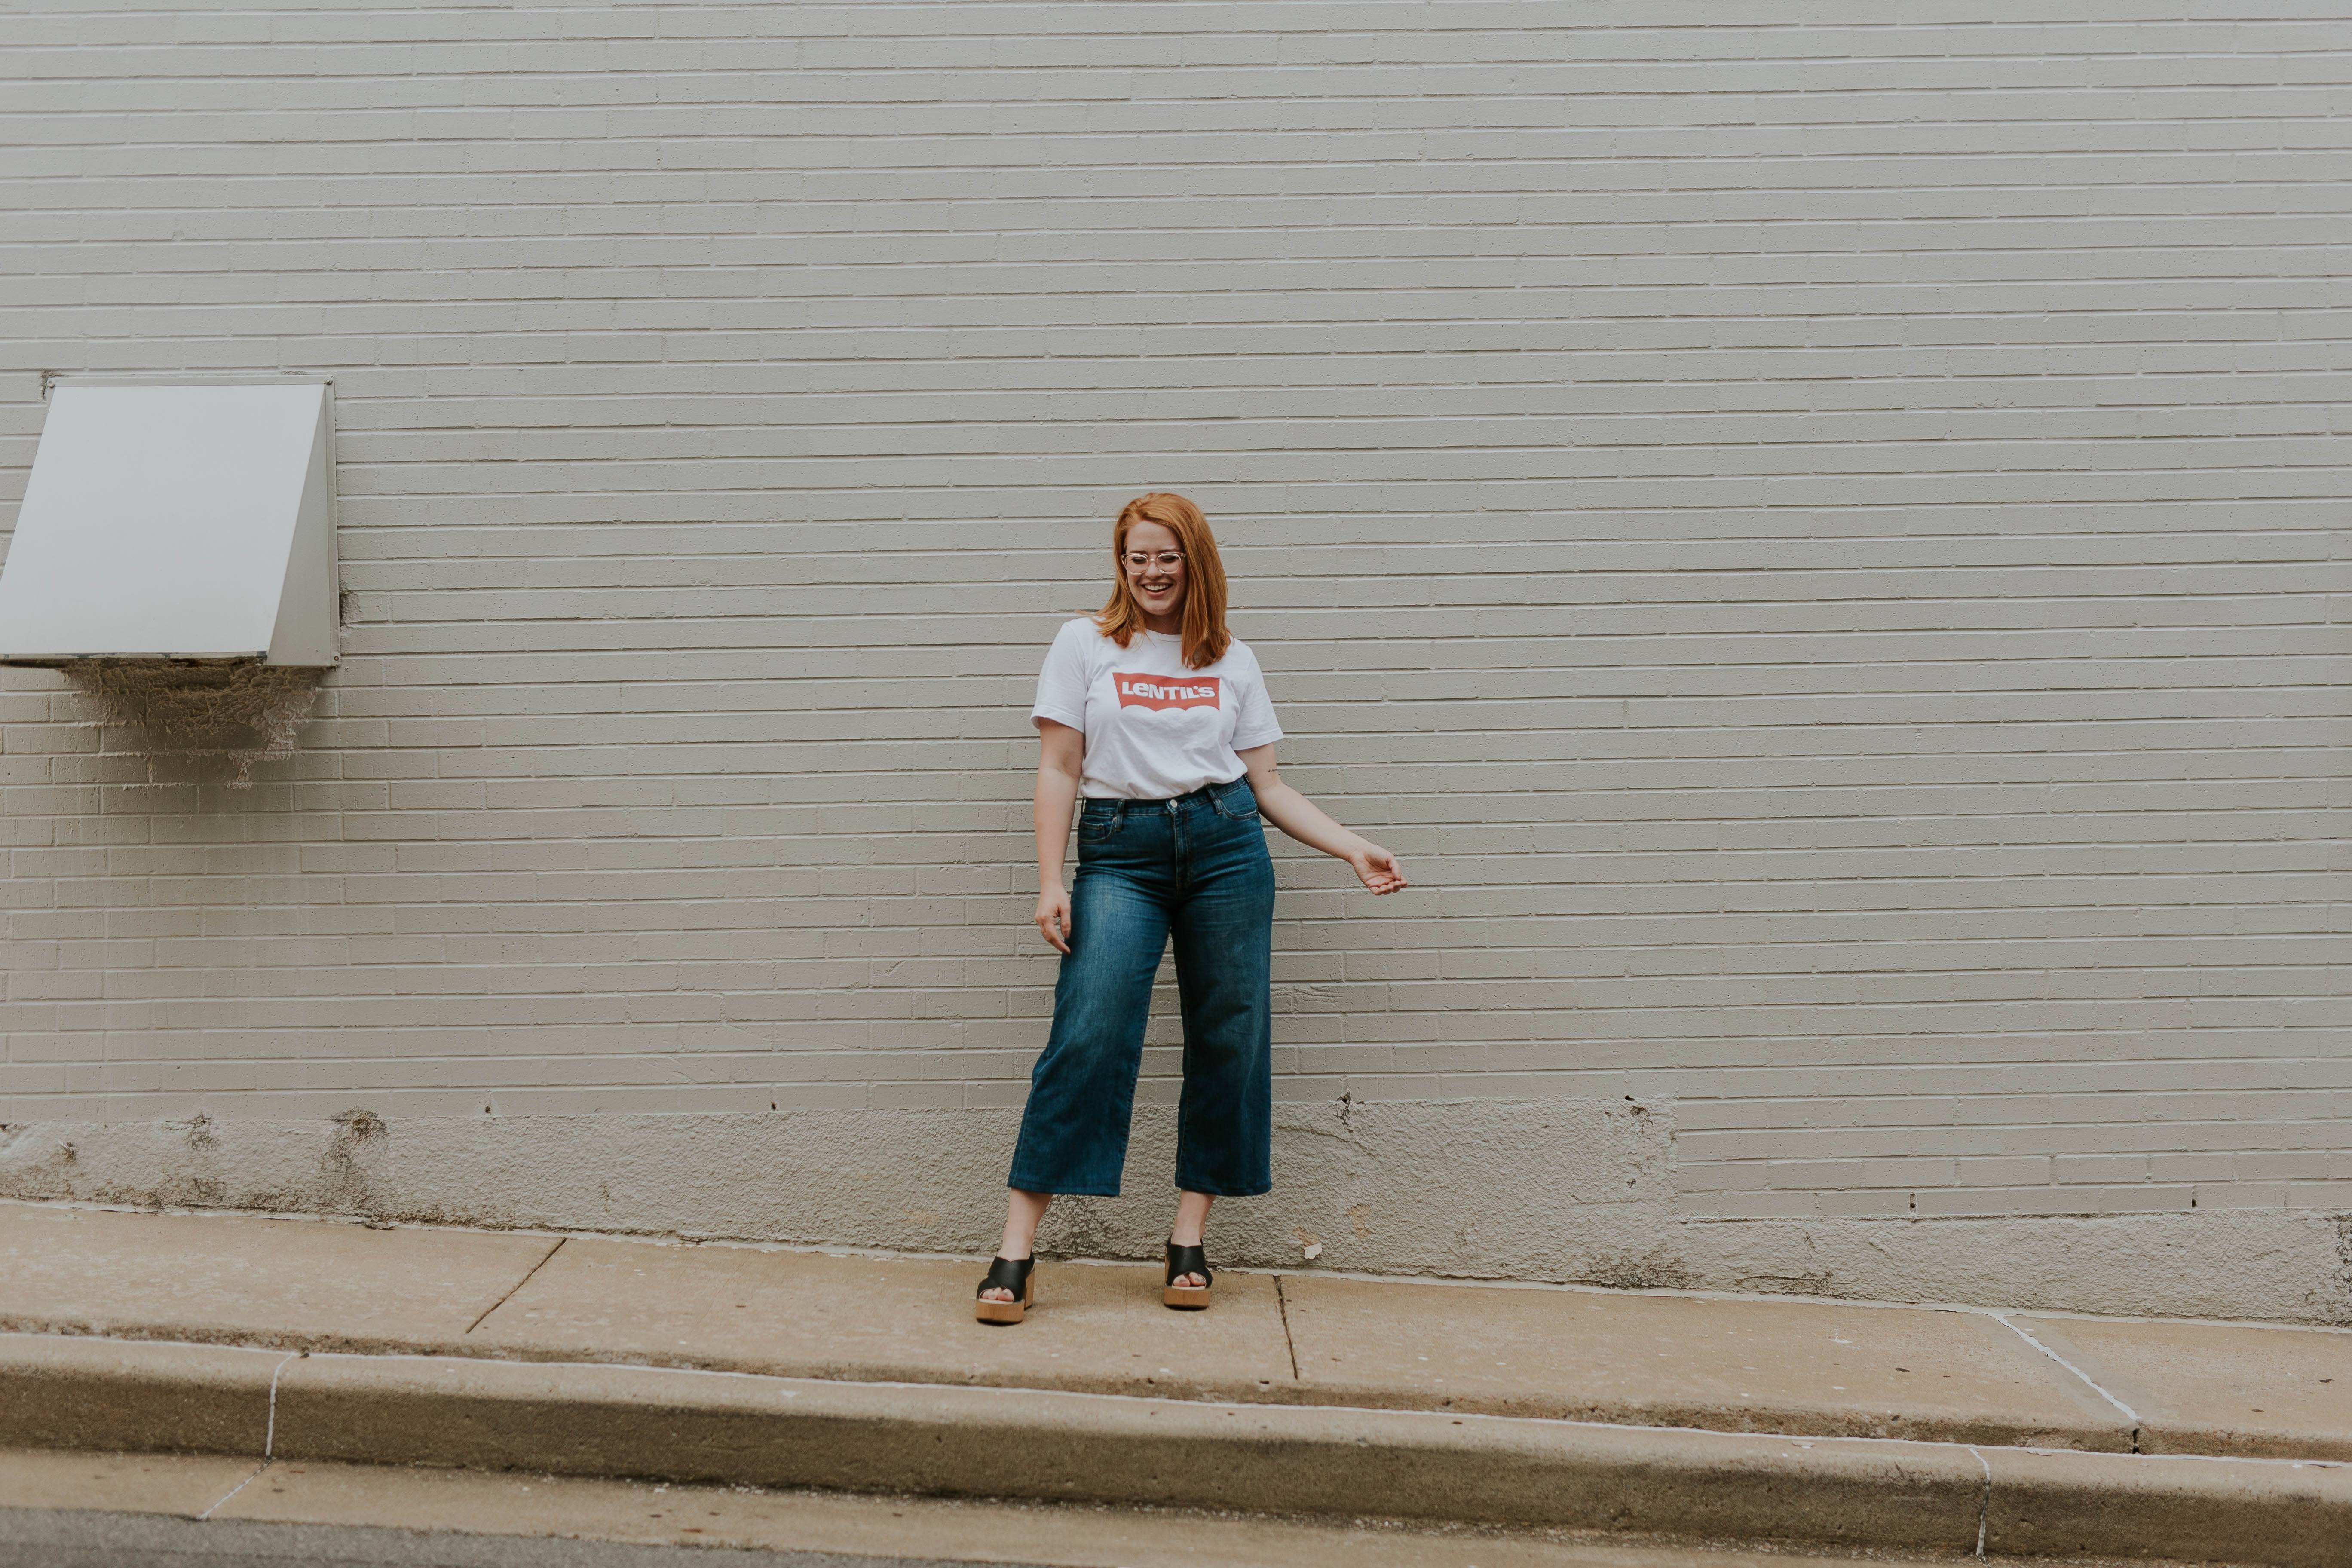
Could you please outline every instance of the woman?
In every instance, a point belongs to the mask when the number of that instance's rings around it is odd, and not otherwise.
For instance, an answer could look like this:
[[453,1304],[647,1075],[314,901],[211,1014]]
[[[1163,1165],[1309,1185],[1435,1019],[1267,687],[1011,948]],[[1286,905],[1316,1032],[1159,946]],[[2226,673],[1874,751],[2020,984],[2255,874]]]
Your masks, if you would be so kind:
[[[1407,886],[1389,851],[1343,828],[1277,776],[1274,742],[1281,737],[1255,656],[1225,628],[1226,583],[1213,540],[1200,510],[1181,495],[1153,492],[1128,503],[1113,529],[1117,579],[1102,613],[1064,625],[1045,659],[1032,718],[1043,740],[1034,805],[1040,889],[1034,923],[1062,956],[1050,1038],[1035,1067],[1009,1180],[1011,1194],[1002,1246],[979,1289],[975,1315],[985,1323],[1018,1323],[1031,1303],[1034,1235],[1054,1194],[1118,1194],[1153,978],[1172,933],[1185,1037],[1176,1174],[1180,1196],[1168,1246],[1163,1302],[1175,1308],[1206,1308],[1213,1280],[1202,1247],[1205,1217],[1215,1196],[1254,1196],[1270,1190],[1270,952],[1275,882],[1262,818],[1303,843],[1349,862],[1368,889],[1384,895]],[[1065,894],[1061,874],[1074,804],[1083,793],[1075,889]]]

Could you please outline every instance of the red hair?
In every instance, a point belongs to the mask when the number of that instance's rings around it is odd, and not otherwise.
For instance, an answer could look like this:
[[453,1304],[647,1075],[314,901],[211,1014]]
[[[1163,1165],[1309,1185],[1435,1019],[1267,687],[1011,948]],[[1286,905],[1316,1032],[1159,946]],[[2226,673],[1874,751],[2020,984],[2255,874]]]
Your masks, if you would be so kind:
[[1145,626],[1143,613],[1130,589],[1123,561],[1128,535],[1137,522],[1157,522],[1174,532],[1185,561],[1186,586],[1181,615],[1182,659],[1187,668],[1201,668],[1220,659],[1234,639],[1226,625],[1227,583],[1214,540],[1203,514],[1188,498],[1171,492],[1152,492],[1129,500],[1118,516],[1112,542],[1116,575],[1110,600],[1094,619],[1100,632],[1124,649]]

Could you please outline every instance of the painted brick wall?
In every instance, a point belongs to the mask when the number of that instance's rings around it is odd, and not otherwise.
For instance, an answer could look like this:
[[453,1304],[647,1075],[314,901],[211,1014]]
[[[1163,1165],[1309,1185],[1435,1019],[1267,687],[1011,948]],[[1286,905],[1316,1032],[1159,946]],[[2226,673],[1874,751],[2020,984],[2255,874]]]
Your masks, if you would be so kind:
[[[1194,494],[1227,542],[1241,630],[1269,669],[1295,782],[1401,852],[1417,888],[1376,904],[1335,863],[1281,854],[1277,1091],[1291,1101],[1670,1100],[1683,1210],[1702,1218],[2343,1209],[2352,1198],[2346,970],[2346,373],[2352,359],[2352,23],[2335,3],[1860,4],[853,4],[214,6],[32,1],[10,7],[0,93],[0,500],[20,495],[49,371],[330,371],[339,403],[347,652],[295,757],[245,791],[173,782],[46,671],[0,679],[6,930],[0,1121],[761,1110],[1014,1106],[1043,1032],[1052,971],[1026,921],[1030,682],[1057,620],[1100,600],[1108,518],[1146,487]],[[1173,1035],[1161,1024],[1148,1092],[1171,1097]]]

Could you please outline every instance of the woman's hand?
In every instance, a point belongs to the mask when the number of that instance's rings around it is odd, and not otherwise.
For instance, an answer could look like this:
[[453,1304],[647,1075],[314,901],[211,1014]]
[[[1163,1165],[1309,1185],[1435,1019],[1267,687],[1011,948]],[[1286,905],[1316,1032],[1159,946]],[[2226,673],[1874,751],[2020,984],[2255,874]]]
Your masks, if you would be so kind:
[[1066,955],[1070,952],[1069,937],[1073,929],[1071,902],[1067,892],[1061,887],[1058,879],[1040,891],[1034,921],[1045,939],[1055,949]]
[[1392,854],[1384,848],[1366,841],[1346,858],[1364,886],[1375,895],[1383,895],[1402,889],[1409,885],[1399,868]]
[[1260,814],[1294,839],[1349,863],[1365,888],[1378,896],[1402,890],[1409,885],[1390,851],[1342,827],[1300,793],[1281,781],[1276,765],[1275,745],[1271,742],[1240,752]]
[[1041,737],[1040,760],[1033,804],[1040,894],[1033,920],[1051,946],[1063,954],[1070,953],[1071,903],[1062,883],[1064,858],[1079,791],[1085,742],[1081,731],[1049,720],[1035,720]]

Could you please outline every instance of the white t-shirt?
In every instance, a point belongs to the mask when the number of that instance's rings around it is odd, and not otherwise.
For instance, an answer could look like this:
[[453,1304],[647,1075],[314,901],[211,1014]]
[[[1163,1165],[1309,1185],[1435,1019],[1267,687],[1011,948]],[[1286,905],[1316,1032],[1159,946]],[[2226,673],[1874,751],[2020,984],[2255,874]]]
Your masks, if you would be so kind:
[[1090,618],[1078,618],[1062,626],[1043,664],[1033,716],[1079,729],[1086,739],[1081,789],[1088,798],[1166,799],[1239,778],[1247,771],[1235,752],[1282,739],[1257,661],[1246,645],[1235,638],[1220,659],[1197,671],[1183,665],[1180,636],[1139,630],[1125,649],[1100,633]]

